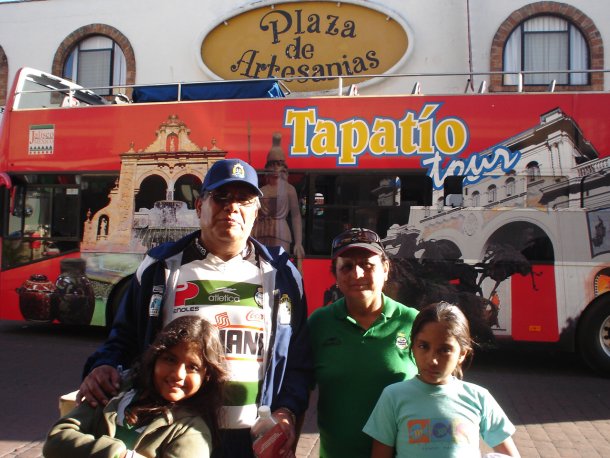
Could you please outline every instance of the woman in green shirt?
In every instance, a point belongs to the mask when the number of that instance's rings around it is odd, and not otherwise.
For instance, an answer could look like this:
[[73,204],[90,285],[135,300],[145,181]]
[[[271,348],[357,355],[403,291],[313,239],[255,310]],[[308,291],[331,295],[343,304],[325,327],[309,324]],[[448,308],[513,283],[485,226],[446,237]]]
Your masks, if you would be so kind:
[[316,383],[318,387],[318,424],[320,435],[320,458],[370,458],[372,441],[362,430],[382,391],[387,385],[413,377],[416,373],[416,367],[408,351],[408,339],[417,311],[393,300],[382,293],[384,285],[388,278],[390,263],[379,236],[370,229],[354,228],[339,234],[332,242],[332,271],[343,297],[332,304],[315,310],[308,320],[314,363]]

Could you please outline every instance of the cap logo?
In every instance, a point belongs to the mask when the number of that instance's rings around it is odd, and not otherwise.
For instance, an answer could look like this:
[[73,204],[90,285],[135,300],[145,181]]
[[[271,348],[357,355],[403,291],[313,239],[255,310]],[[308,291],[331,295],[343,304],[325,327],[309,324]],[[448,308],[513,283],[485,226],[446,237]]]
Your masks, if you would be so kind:
[[236,163],[233,167],[231,175],[236,178],[245,178],[245,171],[244,167],[240,164]]

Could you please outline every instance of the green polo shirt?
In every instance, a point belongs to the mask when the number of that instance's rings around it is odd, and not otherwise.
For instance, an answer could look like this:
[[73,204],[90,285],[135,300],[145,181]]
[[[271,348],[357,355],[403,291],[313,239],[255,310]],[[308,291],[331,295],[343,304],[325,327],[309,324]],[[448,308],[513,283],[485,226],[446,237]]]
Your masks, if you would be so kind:
[[364,330],[354,319],[348,316],[344,298],[325,307],[315,310],[308,320],[309,331],[314,359],[316,382],[318,386],[318,424],[320,436],[320,458],[370,458],[372,440],[362,430],[382,391],[387,385],[413,377],[418,371],[410,355],[408,342],[413,322],[418,311],[395,301],[384,295],[383,312],[368,330]]

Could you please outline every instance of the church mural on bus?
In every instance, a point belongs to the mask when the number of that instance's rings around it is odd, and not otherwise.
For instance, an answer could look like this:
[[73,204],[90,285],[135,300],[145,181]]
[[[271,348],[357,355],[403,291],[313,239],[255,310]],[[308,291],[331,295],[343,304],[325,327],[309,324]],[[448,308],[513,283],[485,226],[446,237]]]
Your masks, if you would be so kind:
[[214,139],[210,138],[211,147],[201,147],[191,141],[189,127],[175,115],[171,115],[159,125],[154,142],[138,151],[133,143],[126,152],[120,155],[121,163],[120,174],[108,197],[108,205],[88,215],[83,229],[82,252],[108,253],[142,253],[152,247],[169,240],[174,240],[195,230],[199,227],[195,204],[203,178],[207,170],[215,161],[224,157],[226,153],[217,146]]

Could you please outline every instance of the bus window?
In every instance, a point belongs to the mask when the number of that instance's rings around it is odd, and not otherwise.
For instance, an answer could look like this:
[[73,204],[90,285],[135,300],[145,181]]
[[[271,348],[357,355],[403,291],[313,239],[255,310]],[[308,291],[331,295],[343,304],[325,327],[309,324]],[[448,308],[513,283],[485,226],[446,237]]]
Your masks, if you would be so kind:
[[463,200],[462,188],[463,176],[448,176],[444,181],[443,187],[444,197],[444,206],[452,207],[454,208],[463,206]]
[[380,179],[379,186],[372,191],[377,197],[377,203],[381,206],[401,206],[401,180],[399,176],[394,176]]
[[53,193],[50,232],[49,236],[54,238],[61,237],[78,238],[80,235],[79,213],[80,201],[79,189],[75,187],[52,188]]
[[2,268],[5,269],[77,249],[80,232],[79,215],[80,201],[79,188],[75,185],[62,186],[56,185],[50,186],[18,184],[12,190],[10,199],[8,225],[3,235],[3,257]]
[[313,195],[310,199],[314,203],[310,212],[306,212],[310,220],[306,226],[312,235],[303,239],[307,242],[306,251],[312,255],[329,255],[331,241],[340,232],[353,227],[364,227],[376,231],[383,239],[391,226],[407,224],[411,206],[428,206],[432,198],[432,183],[429,177],[422,175],[403,175],[376,173],[350,173],[348,174],[320,174],[313,177],[313,185],[310,191]]

